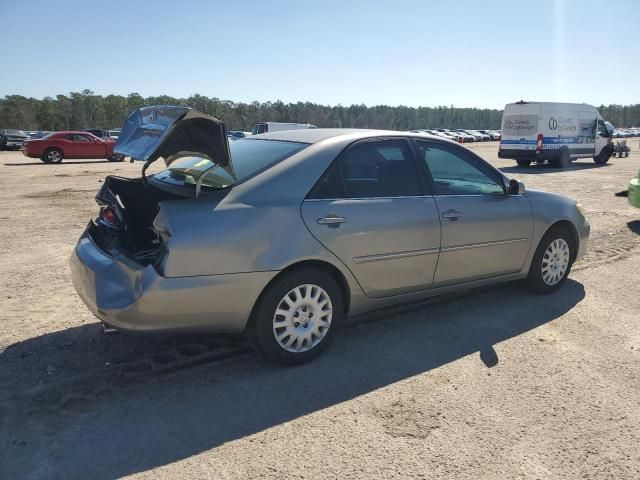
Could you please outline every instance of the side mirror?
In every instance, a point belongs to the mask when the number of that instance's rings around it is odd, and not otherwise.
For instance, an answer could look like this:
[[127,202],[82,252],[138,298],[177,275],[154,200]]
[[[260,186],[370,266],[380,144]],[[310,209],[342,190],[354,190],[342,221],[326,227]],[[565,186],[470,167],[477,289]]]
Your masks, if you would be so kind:
[[507,192],[510,195],[523,195],[525,192],[525,187],[524,183],[521,182],[514,179],[511,179],[509,182]]

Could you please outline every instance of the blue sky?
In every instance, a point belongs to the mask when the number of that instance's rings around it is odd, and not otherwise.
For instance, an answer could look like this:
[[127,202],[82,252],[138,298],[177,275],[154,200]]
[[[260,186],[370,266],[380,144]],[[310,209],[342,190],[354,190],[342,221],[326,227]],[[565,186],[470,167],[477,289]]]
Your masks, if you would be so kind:
[[5,61],[0,69],[0,96],[11,94],[40,97],[88,88],[101,95],[137,92],[144,96],[165,94],[183,98],[195,93],[238,101],[309,101],[332,105],[357,103],[420,106],[446,105],[501,108],[505,103],[521,99],[626,104],[640,102],[640,36],[640,2],[634,0],[424,1],[327,0],[315,1],[254,0],[235,1],[111,0],[105,2],[0,0],[0,37]]

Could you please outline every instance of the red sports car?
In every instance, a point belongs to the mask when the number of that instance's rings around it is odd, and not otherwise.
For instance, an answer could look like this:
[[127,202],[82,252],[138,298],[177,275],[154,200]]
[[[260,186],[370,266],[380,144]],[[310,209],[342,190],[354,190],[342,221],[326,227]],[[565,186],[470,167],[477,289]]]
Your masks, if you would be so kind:
[[65,158],[81,158],[85,159],[94,158],[104,158],[110,161],[120,161],[125,158],[120,155],[114,154],[113,150],[115,145],[115,140],[109,138],[103,139],[97,137],[91,133],[79,131],[63,131],[52,133],[40,139],[33,139],[25,141],[22,150],[23,154],[28,157],[35,158],[39,158],[46,163],[60,163]]

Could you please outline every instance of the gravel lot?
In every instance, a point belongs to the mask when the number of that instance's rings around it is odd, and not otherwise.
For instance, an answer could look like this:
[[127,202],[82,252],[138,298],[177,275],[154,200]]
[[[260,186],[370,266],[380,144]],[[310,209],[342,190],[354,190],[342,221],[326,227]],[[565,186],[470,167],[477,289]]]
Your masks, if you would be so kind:
[[307,366],[285,369],[269,366],[248,350],[242,338],[233,336],[157,337],[102,336],[96,321],[74,294],[67,261],[89,218],[98,212],[93,197],[105,174],[139,175],[140,165],[94,161],[67,161],[60,165],[47,165],[16,152],[0,152],[0,478],[7,478],[277,478],[429,478],[482,479],[545,478],[640,479],[640,212],[614,193],[625,189],[640,167],[637,139],[631,140],[632,155],[600,167],[585,159],[564,171],[543,167],[517,168],[514,161],[498,160],[496,143],[469,146],[513,178],[523,180],[527,186],[569,195],[584,204],[593,229],[589,255],[576,266],[568,282],[558,293],[540,298],[510,285],[429,301],[403,309],[382,312],[352,321],[325,355]]

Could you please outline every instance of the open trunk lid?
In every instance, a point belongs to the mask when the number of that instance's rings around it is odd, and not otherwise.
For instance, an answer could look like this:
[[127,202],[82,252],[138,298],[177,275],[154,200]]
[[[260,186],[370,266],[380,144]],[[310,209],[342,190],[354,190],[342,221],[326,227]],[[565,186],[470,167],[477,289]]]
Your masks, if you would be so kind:
[[145,167],[162,157],[168,167],[177,158],[190,155],[206,158],[225,170],[235,179],[228,143],[226,127],[224,123],[212,117],[188,107],[161,105],[140,108],[131,113],[125,122],[115,145],[114,152],[129,157],[133,160],[145,161]]

